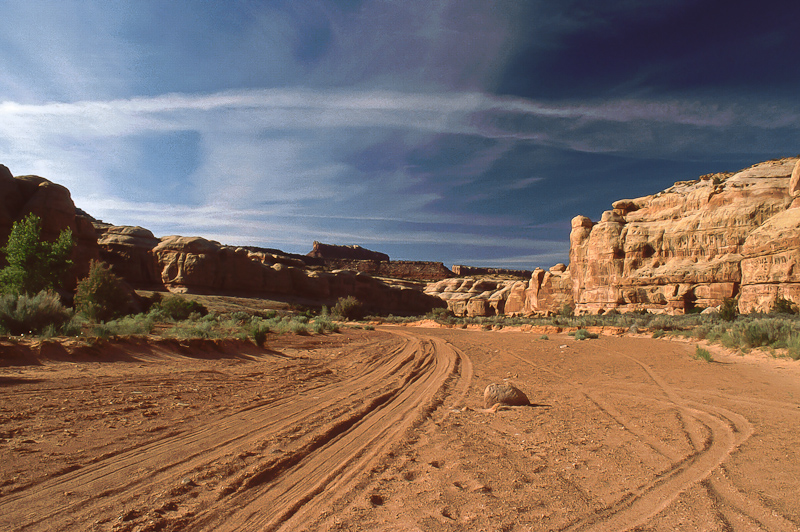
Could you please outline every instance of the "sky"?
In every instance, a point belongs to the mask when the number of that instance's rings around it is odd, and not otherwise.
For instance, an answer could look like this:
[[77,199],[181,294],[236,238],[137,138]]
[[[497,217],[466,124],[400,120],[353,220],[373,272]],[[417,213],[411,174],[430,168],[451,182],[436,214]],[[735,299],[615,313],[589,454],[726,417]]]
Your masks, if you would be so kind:
[[225,244],[259,246],[306,254],[315,242],[354,244],[389,254],[392,259],[529,269],[568,262],[570,220],[579,213],[596,220],[618,199],[644,196],[707,173],[738,170],[767,159],[800,154],[800,3],[795,0],[740,2],[713,0],[433,0],[243,1],[179,0],[5,0],[0,3],[0,161],[15,175],[37,174],[68,187],[77,206],[109,224],[145,226],[156,235],[202,236]]

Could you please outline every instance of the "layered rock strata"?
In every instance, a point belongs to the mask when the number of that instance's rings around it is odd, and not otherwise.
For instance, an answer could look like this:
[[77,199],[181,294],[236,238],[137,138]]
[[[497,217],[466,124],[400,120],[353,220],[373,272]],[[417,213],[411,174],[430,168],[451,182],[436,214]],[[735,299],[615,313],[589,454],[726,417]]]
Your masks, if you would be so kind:
[[365,273],[349,271],[318,272],[306,269],[302,261],[264,252],[229,246],[198,237],[169,236],[157,239],[148,230],[138,227],[118,227],[98,224],[103,259],[110,264],[116,272],[136,287],[164,289],[174,292],[274,295],[302,298],[323,304],[331,304],[339,298],[352,295],[360,299],[369,310],[402,314],[423,313],[444,304],[439,300],[411,287],[390,285]]
[[462,265],[453,265],[451,269],[456,276],[501,276],[516,277],[526,279],[530,277],[533,271],[528,270],[523,270],[496,268],[475,267]]
[[557,313],[566,305],[573,306],[572,284],[569,270],[564,264],[559,264],[547,270],[535,269],[528,280],[514,280],[491,278],[452,278],[429,284],[425,289],[425,293],[438,297],[446,302],[449,310],[458,316],[528,315]]
[[682,313],[697,307],[718,306],[725,298],[739,296],[741,311],[767,310],[777,295],[800,296],[794,271],[798,252],[798,215],[790,207],[793,201],[789,181],[798,164],[797,157],[758,164],[734,174],[711,174],[694,181],[677,182],[673,187],[651,196],[615,202],[596,224],[582,215],[573,219],[570,240],[570,267],[577,312],[598,313],[608,309],[624,311],[644,309],[657,312]]

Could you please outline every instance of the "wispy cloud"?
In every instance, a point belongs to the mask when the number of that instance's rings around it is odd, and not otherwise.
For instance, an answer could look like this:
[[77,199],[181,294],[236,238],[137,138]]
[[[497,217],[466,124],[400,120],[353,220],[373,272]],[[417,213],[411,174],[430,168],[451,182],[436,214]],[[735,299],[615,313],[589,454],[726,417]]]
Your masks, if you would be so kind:
[[[339,241],[349,238],[360,241],[459,242],[466,246],[489,245],[495,237],[487,233],[427,232],[374,234],[366,227],[354,231],[352,224],[384,222],[454,225],[508,226],[516,221],[503,213],[486,215],[455,209],[435,213],[429,206],[446,202],[450,191],[433,176],[403,165],[403,159],[438,134],[487,139],[498,143],[453,165],[463,165],[466,181],[478,179],[516,144],[557,146],[565,150],[662,153],[677,146],[693,148],[693,139],[713,139],[731,128],[747,127],[768,136],[799,114],[793,104],[769,110],[770,121],[760,106],[634,100],[557,105],[474,92],[438,93],[409,93],[390,91],[267,89],[230,91],[202,95],[170,94],[146,98],[28,104],[7,101],[0,104],[0,159],[16,173],[37,173],[69,186],[78,205],[110,221],[164,228],[168,219],[177,232],[234,237],[251,242],[293,243],[321,238],[326,232],[325,224],[297,224],[297,219],[343,220],[349,225],[326,233]],[[197,160],[185,161],[186,175],[166,175],[153,181],[153,188],[180,179],[188,183],[189,196],[176,196],[165,187],[163,201],[138,207],[111,174],[135,182],[142,155],[131,148],[130,138],[165,135],[176,132],[193,132],[198,140]],[[373,132],[400,130],[409,135],[396,166],[371,172],[362,171],[353,163],[370,145]],[[493,187],[488,184],[482,198],[527,190],[545,178],[528,174]]]

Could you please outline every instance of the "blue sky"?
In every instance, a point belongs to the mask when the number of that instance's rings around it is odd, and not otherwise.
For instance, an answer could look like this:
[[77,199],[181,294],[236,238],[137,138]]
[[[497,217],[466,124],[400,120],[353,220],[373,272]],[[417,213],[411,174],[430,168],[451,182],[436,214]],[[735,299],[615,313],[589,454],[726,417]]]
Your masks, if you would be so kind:
[[109,223],[146,226],[157,235],[201,235],[224,243],[270,247],[306,254],[314,241],[361,245],[401,259],[530,269],[567,261],[569,220],[579,213],[595,219],[617,199],[646,195],[705,173],[736,170],[765,159],[800,154],[800,47],[797,43],[800,3],[793,0],[732,3],[706,0],[358,1],[7,1],[0,3],[0,159],[15,175],[38,174],[69,187],[78,206]]

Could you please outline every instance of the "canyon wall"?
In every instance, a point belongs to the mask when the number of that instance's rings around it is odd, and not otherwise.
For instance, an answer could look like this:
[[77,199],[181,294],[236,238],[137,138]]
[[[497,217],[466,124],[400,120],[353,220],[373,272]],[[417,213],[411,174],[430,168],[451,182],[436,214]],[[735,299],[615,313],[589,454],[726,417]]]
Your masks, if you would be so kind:
[[576,312],[598,313],[608,309],[623,311],[644,309],[657,312],[682,313],[697,307],[718,306],[725,298],[738,296],[741,311],[767,310],[778,294],[795,295],[794,265],[797,252],[797,215],[791,207],[790,179],[798,164],[797,157],[759,163],[738,173],[705,175],[696,181],[678,182],[671,188],[650,196],[615,202],[596,224],[581,215],[573,219],[570,240],[570,266]]
[[554,314],[569,304],[578,313],[645,310],[657,313],[677,314],[720,305],[725,298],[738,297],[740,312],[768,311],[779,296],[800,304],[800,160],[796,157],[764,162],[735,173],[710,174],[693,181],[678,182],[668,189],[649,196],[616,201],[597,223],[584,216],[576,216],[572,221],[569,268],[559,265],[547,271],[536,269],[529,280],[509,281],[483,272],[454,268],[455,273],[473,273],[472,278],[449,279],[430,284],[425,291],[444,300],[456,315],[485,316],[500,314]]
[[304,299],[311,303],[332,305],[339,297],[354,296],[363,302],[369,311],[402,314],[420,314],[445,305],[439,300],[411,287],[391,284],[374,278],[367,273],[341,270],[331,271],[312,271],[307,269],[302,261],[290,257],[239,247],[227,246],[198,237],[169,236],[158,239],[149,231],[140,227],[120,227],[97,223],[102,258],[111,265],[113,270],[137,288],[166,289],[173,292],[208,293],[259,296],[281,296]]

